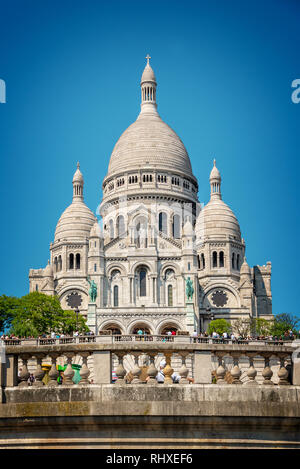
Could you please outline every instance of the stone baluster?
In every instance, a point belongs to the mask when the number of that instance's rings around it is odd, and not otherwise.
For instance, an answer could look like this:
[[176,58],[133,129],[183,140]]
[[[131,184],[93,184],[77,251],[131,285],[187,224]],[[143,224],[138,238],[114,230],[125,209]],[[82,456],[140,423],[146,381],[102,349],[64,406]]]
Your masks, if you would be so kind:
[[236,352],[231,352],[230,355],[232,356],[233,360],[233,366],[231,370],[231,375],[233,379],[232,384],[238,385],[243,383],[240,381],[241,371],[239,367],[239,361],[240,353]]
[[81,368],[79,372],[81,379],[78,384],[81,385],[89,385],[90,383],[88,379],[89,375],[90,375],[90,371],[87,365],[87,361],[90,354],[90,352],[80,352],[83,362]]
[[126,383],[125,379],[126,371],[123,365],[124,356],[126,355],[126,352],[118,352],[120,351],[114,352],[117,357],[118,357],[118,365],[115,372],[117,377],[117,381],[115,383],[115,385],[121,386],[119,385],[125,385]]
[[216,370],[216,376],[217,384],[228,384],[225,379],[226,371],[223,365],[223,358],[226,353],[224,352],[215,352],[216,357],[217,355],[218,361],[218,367]]
[[64,372],[63,386],[64,385],[69,385],[69,386],[74,384],[72,380],[75,372],[74,371],[72,368],[72,359],[74,355],[74,353],[72,352],[68,352],[64,354],[67,358],[67,366]]
[[257,381],[256,380],[257,371],[254,366],[254,358],[257,354],[258,353],[254,353],[248,352],[247,355],[249,359],[249,368],[247,372],[247,375],[249,379],[250,380],[246,382],[243,384],[252,386],[254,385],[258,385]]
[[140,353],[141,352],[131,352],[134,357],[135,363],[134,367],[133,368],[131,371],[133,376],[133,378],[130,384],[141,384],[141,381],[139,377],[141,373],[141,369],[139,366],[138,361]]
[[154,362],[155,360],[156,352],[148,352],[148,355],[150,359],[150,364],[148,367],[147,373],[148,377],[147,384],[153,385],[157,385],[156,374],[157,376],[158,371],[155,366]]
[[272,353],[261,353],[265,361],[265,367],[263,371],[262,370],[262,375],[264,379],[263,383],[261,384],[266,385],[272,385],[274,384],[271,379],[273,375],[273,371],[271,369],[269,365],[270,358],[272,355]]
[[20,387],[27,387],[28,385],[28,379],[30,375],[27,366],[28,359],[30,358],[30,355],[26,354],[22,354],[20,357],[22,361],[22,368],[20,372],[19,377],[20,381],[18,385]]
[[37,364],[36,369],[34,375],[35,380],[32,385],[32,386],[36,387],[40,387],[44,386],[43,377],[44,379],[45,372],[42,368],[42,360],[45,355],[40,353],[36,355]]
[[50,354],[51,362],[51,367],[49,371],[48,376],[50,379],[48,383],[49,388],[50,387],[53,387],[58,385],[57,379],[59,375],[59,373],[56,367],[56,361],[59,356],[59,354],[57,353],[52,353]]
[[279,380],[278,385],[290,385],[290,383],[288,379],[289,375],[289,373],[285,366],[285,359],[287,355],[288,354],[283,353],[279,353],[276,355],[278,355],[280,362],[280,367],[278,373]]
[[164,384],[166,385],[173,384],[173,381],[171,377],[174,371],[174,370],[171,366],[171,360],[172,352],[164,352],[164,353],[166,360],[166,365],[164,369],[163,370],[165,377]]
[[182,364],[181,368],[179,370],[180,379],[179,383],[182,384],[189,384],[189,382],[187,378],[189,371],[187,367],[186,366],[186,359],[189,354],[189,352],[179,352],[178,354],[181,356]]

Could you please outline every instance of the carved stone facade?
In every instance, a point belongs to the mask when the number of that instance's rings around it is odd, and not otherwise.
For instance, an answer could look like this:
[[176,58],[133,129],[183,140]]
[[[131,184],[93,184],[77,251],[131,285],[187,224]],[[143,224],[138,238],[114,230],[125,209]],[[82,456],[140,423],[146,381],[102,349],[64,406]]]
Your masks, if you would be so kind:
[[[56,228],[54,241],[50,246],[50,262],[45,269],[29,270],[30,289],[58,296],[64,309],[70,308],[67,301],[69,295],[76,292],[82,297],[81,314],[88,316],[89,326],[97,332],[107,329],[126,334],[142,329],[149,333],[162,334],[168,329],[205,331],[211,318],[224,318],[231,320],[242,317],[268,317],[272,314],[271,277],[271,264],[249,268],[245,258],[245,243],[241,236],[239,224],[231,209],[223,202],[221,194],[221,176],[214,162],[210,177],[211,195],[209,203],[202,209],[197,197],[198,187],[186,149],[178,136],[158,115],[156,103],[156,79],[148,60],[141,81],[141,111],[136,121],[121,135],[112,152],[107,175],[103,182],[103,200],[100,204],[100,221],[83,202],[83,177],[78,166],[73,178],[73,201],[61,216]],[[89,298],[88,276],[96,283],[98,295],[94,306]],[[186,280],[190,276],[194,289],[192,301],[187,301]],[[95,310],[95,318],[88,314]],[[189,320],[194,313],[194,324]]]

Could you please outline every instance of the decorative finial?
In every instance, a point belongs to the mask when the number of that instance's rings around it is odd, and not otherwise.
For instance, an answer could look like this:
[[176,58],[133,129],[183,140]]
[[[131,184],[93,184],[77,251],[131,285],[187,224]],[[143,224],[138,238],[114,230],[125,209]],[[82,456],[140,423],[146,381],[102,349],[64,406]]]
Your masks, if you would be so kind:
[[80,169],[80,164],[81,163],[77,162],[77,169]]
[[214,166],[216,166],[216,159],[214,159],[213,162]]
[[151,57],[148,53],[146,57],[145,57],[147,60],[147,65],[149,65],[149,61],[151,58]]

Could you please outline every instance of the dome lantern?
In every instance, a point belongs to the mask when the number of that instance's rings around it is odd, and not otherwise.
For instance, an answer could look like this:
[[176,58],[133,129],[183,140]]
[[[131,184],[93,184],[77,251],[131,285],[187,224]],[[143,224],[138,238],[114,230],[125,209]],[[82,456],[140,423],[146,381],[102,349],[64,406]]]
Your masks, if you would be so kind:
[[157,113],[156,108],[157,107],[156,102],[156,88],[157,84],[154,72],[150,65],[149,61],[151,57],[147,53],[146,60],[147,58],[147,63],[143,72],[141,79],[141,114],[146,113]]
[[221,193],[221,176],[219,171],[216,166],[216,161],[215,158],[213,162],[214,164],[213,168],[210,174],[211,195],[211,199],[220,199],[222,198]]
[[78,161],[77,163],[77,169],[75,173],[74,174],[72,182],[73,186],[73,200],[75,199],[79,199],[83,200],[83,187],[84,183],[83,176],[80,170],[80,165]]

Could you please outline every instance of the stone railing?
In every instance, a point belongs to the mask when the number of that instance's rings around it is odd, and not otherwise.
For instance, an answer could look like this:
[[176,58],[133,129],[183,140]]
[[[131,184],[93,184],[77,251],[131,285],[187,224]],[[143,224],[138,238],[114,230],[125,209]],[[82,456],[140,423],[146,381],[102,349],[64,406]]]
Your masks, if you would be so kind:
[[[112,384],[112,377],[113,363],[115,364],[116,386],[144,384],[157,385],[156,377],[161,359],[165,358],[166,364],[163,370],[165,376],[164,385],[173,384],[172,375],[175,370],[179,379],[179,385],[192,384],[210,384],[214,382],[219,385],[238,384],[259,385],[256,379],[257,371],[255,365],[255,358],[260,357],[264,363],[262,374],[263,380],[262,385],[274,385],[274,374],[270,366],[270,360],[276,360],[278,367],[276,385],[292,385],[295,372],[292,357],[296,347],[276,345],[256,344],[176,343],[175,341],[163,342],[154,338],[162,336],[152,336],[152,341],[134,339],[129,341],[117,339],[133,336],[114,336],[114,343],[96,343],[96,337],[87,336],[95,341],[88,342],[82,341],[83,337],[66,338],[66,342],[55,343],[57,339],[42,339],[38,345],[26,344],[6,346],[6,362],[1,365],[1,384],[3,389],[12,387],[25,388],[29,387],[28,377],[33,374],[35,379],[31,387],[50,387],[59,386],[58,380],[59,374],[58,365],[63,359],[64,367],[62,386],[73,386],[74,370],[72,366],[74,362],[81,363],[79,372],[80,376],[79,385]],[[245,359],[247,363],[246,381],[241,382],[241,362],[245,365]],[[228,357],[232,363],[229,369],[228,364]],[[132,363],[129,370],[128,362]],[[228,382],[228,373],[231,378]],[[176,335],[169,338],[175,339]],[[93,377],[91,381],[91,370]]]
[[53,345],[90,343],[108,343],[106,344],[124,342],[166,342],[202,344],[230,344],[267,346],[280,345],[288,346],[297,341],[283,340],[272,340],[240,339],[229,339],[206,337],[193,337],[189,335],[148,335],[131,334],[123,335],[101,334],[101,335],[71,336],[56,338],[51,338],[7,339],[2,339],[0,343],[6,346]]

